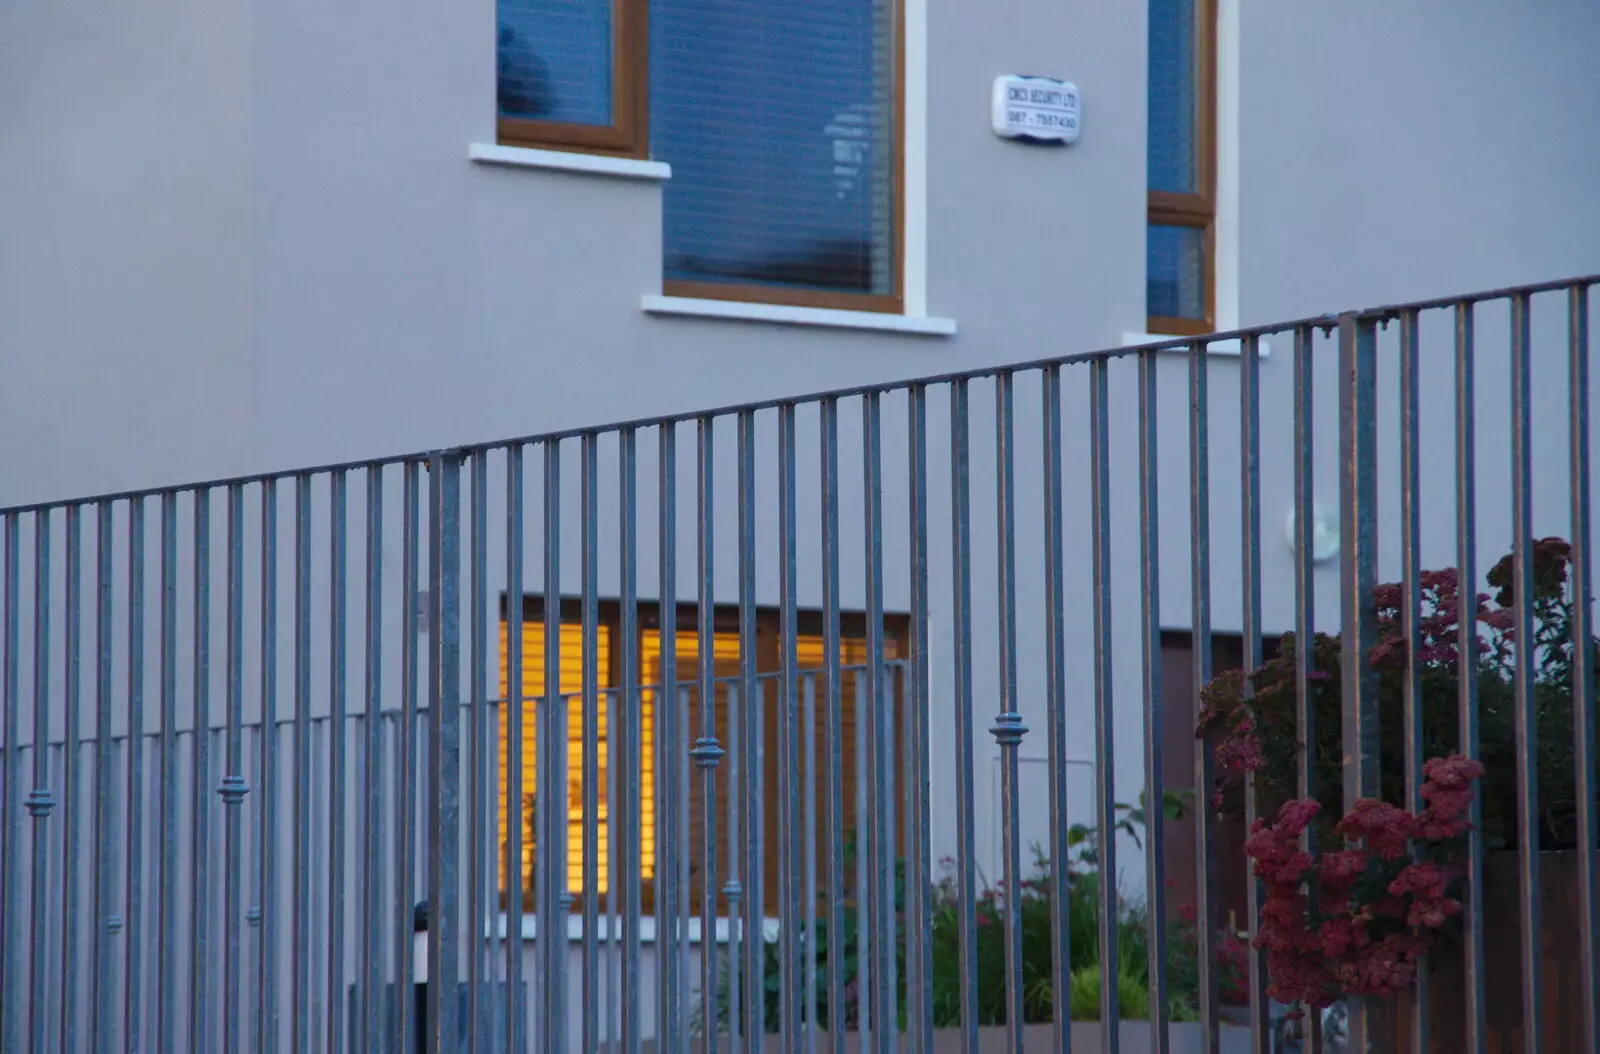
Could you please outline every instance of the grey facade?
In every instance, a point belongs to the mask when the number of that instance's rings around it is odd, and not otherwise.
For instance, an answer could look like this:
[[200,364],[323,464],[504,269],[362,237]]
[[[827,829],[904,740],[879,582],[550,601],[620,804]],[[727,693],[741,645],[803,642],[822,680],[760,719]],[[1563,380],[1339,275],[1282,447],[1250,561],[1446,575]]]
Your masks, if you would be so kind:
[[[908,233],[916,258],[907,305],[922,317],[954,320],[954,336],[653,315],[641,300],[660,292],[660,182],[474,163],[470,146],[494,141],[493,6],[166,3],[111,15],[32,2],[0,11],[0,429],[0,506],[480,442],[1113,347],[1144,328],[1146,29],[1142,5],[912,3]],[[1599,270],[1600,70],[1591,59],[1600,13],[1588,4],[1275,5],[1223,2],[1218,323],[1224,328]],[[1261,364],[1264,622],[1269,632],[1290,627],[1293,556],[1280,526],[1292,505],[1291,364],[1286,337]],[[1187,366],[1177,355],[1159,368],[1160,620],[1167,627],[1190,624]],[[984,122],[989,81],[1008,72],[1046,72],[1076,81],[1085,98],[1083,141],[1064,151],[1037,150],[998,141]],[[1510,547],[1510,516],[1494,519],[1493,495],[1510,490],[1507,377],[1509,325],[1497,307],[1480,318],[1480,567]],[[1563,318],[1554,308],[1534,318],[1535,533],[1566,531]],[[1137,535],[1126,529],[1112,539],[1118,797],[1132,801],[1142,783]],[[1449,332],[1431,328],[1424,335],[1423,452],[1424,567],[1453,559]],[[1064,377],[1066,495],[1084,494],[1084,514],[1066,521],[1068,667],[1090,670],[1088,543],[1087,386],[1080,370]],[[1211,430],[1213,624],[1239,627],[1238,418],[1219,408]],[[1038,387],[1018,385],[1018,566],[1042,564]],[[1135,370],[1130,360],[1111,367],[1112,513],[1120,524],[1138,522]],[[1337,366],[1331,352],[1317,360],[1317,500],[1336,505]],[[998,871],[998,750],[989,751],[977,778],[980,861]],[[995,566],[994,478],[974,475],[974,566]],[[1038,575],[1018,577],[1019,648],[1037,653],[1046,594]],[[1079,684],[1068,692],[1085,805],[1093,782],[1090,694]],[[948,662],[948,562],[931,570],[933,664]],[[948,421],[937,411],[929,433],[934,504],[948,502]],[[800,605],[819,605],[820,542],[810,529],[800,537]],[[1237,360],[1217,354],[1207,368],[1214,407],[1239,405]],[[993,392],[974,387],[975,464],[992,464]],[[953,751],[947,679],[931,683],[932,753]],[[933,853],[943,855],[956,793],[933,769]],[[1382,537],[1394,537],[1395,445],[1385,443],[1379,484]],[[979,623],[973,664],[978,685],[996,683],[999,649],[993,627]],[[884,403],[884,459],[904,465],[904,407]],[[1044,728],[1041,669],[1020,670],[1020,713]],[[1022,746],[1024,795],[1045,793],[1042,735]],[[816,449],[801,450],[802,521],[818,518]],[[845,606],[864,604],[859,540],[843,551]],[[887,531],[903,531],[909,496],[897,474],[886,480]],[[884,604],[904,610],[911,580],[902,560],[885,567]],[[864,516],[857,466],[848,465],[840,500],[847,525]],[[717,598],[737,600],[735,549],[717,549]],[[1337,579],[1318,573],[1318,623],[1338,624]],[[725,490],[714,508],[718,537],[735,538],[736,508]],[[577,538],[577,472],[564,475],[567,537]],[[777,600],[776,565],[757,565],[759,600]],[[732,434],[718,441],[719,475],[733,478]],[[1397,577],[1398,547],[1382,544],[1380,579]],[[507,574],[492,547],[486,572],[495,597]],[[949,553],[949,522],[933,521],[931,551]],[[776,537],[772,501],[763,499],[757,535]],[[756,451],[770,465],[777,443],[768,422]],[[619,590],[610,556],[599,571],[602,592]],[[686,549],[678,577],[688,599],[695,568]],[[639,592],[654,596],[656,569],[643,560]],[[1392,435],[1395,402],[1383,396],[1379,428]],[[859,450],[859,417],[845,421],[846,450]],[[579,587],[577,561],[565,561],[563,591]],[[616,552],[616,528],[602,525],[599,547]],[[1380,371],[1380,392],[1394,390],[1392,357]],[[654,500],[647,455],[639,501]],[[974,607],[995,607],[983,578]],[[693,473],[685,440],[679,477]]]

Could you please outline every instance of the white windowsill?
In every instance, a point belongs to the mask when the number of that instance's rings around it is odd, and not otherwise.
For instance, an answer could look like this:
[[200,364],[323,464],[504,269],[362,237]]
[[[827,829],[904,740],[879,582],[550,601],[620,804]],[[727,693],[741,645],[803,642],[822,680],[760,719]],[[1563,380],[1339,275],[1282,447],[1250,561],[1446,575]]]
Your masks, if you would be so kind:
[[[743,921],[719,916],[715,928],[715,943],[728,944],[732,933],[743,933]],[[656,919],[649,914],[640,918],[640,941],[645,944],[654,943],[657,939]],[[487,929],[486,936],[491,939],[506,939],[508,931],[507,915],[499,912]],[[583,915],[572,915],[567,919],[566,934],[569,943],[583,940]],[[521,936],[524,941],[537,939],[538,918],[530,912],[521,918]],[[768,942],[777,941],[781,922],[775,918],[764,918],[762,926],[764,940]],[[687,942],[692,945],[701,943],[702,919],[690,918],[687,927]],[[596,939],[605,943],[610,937],[610,919],[603,914],[598,920]],[[622,926],[619,918],[617,939],[620,944]]]
[[658,182],[671,178],[671,167],[664,162],[613,157],[602,155],[476,143],[469,144],[469,159],[475,163],[493,165],[573,172],[610,177]]
[[734,320],[829,328],[890,332],[927,336],[953,337],[957,330],[955,321],[947,318],[913,316],[897,314],[655,295],[642,297],[641,308],[645,313],[655,315]]
[[[1190,345],[1197,338],[1144,333],[1127,332],[1122,335],[1123,346],[1141,346],[1161,342],[1165,345],[1157,350],[1188,355]],[[1242,341],[1238,338],[1208,341],[1207,352],[1211,355],[1225,357],[1241,357],[1243,353]],[[1258,340],[1259,357],[1264,359],[1270,357],[1270,345],[1264,337]],[[1174,343],[1166,345],[1167,340]]]

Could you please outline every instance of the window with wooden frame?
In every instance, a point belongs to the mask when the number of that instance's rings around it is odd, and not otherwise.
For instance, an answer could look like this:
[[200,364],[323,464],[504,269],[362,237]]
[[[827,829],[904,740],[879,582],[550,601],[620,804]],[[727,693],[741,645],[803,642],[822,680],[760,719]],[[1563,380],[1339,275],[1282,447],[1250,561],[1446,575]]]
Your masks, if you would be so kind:
[[[690,905],[698,912],[705,827],[701,778],[686,756],[702,725],[698,680],[700,650],[695,608],[680,608],[676,629],[677,706],[666,707],[655,688],[661,681],[663,635],[657,606],[641,604],[637,618],[641,729],[639,843],[634,849],[641,870],[643,911],[653,912],[658,866],[657,803],[660,797],[657,744],[663,721],[674,712],[680,723],[679,810],[676,818]],[[581,606],[569,600],[561,607],[559,688],[568,704],[565,872],[575,914],[582,910],[585,885],[583,774],[585,766],[582,684],[584,664]],[[533,596],[524,600],[520,643],[522,738],[521,878],[526,908],[533,908],[538,855],[535,824],[538,715],[545,705],[545,632],[543,600]],[[605,906],[612,883],[612,826],[630,804],[620,790],[613,810],[612,734],[610,704],[622,682],[619,604],[602,603],[597,632],[597,815],[596,894]],[[770,675],[780,670],[780,625],[776,611],[762,610],[757,616],[756,655],[762,711],[762,816],[766,831],[762,861],[764,912],[777,915],[780,820],[778,686]],[[801,734],[812,762],[801,791],[815,802],[818,857],[833,837],[828,829],[827,694],[821,673],[825,658],[820,614],[801,612],[796,636],[803,712]],[[858,699],[864,703],[868,651],[863,616],[847,614],[841,618],[841,714],[844,749],[837,760],[846,807],[846,838],[852,830],[858,785],[855,747],[859,725]],[[715,727],[719,743],[731,756],[734,746],[733,714],[742,663],[737,609],[716,611],[713,641]],[[501,889],[509,887],[508,725],[503,708],[497,724],[498,780],[497,806]],[[716,842],[720,887],[738,846],[731,836],[729,781],[734,759],[726,755],[716,771]],[[886,615],[885,658],[891,661],[904,656],[905,619]],[[503,608],[500,630],[500,699],[509,700],[509,625]],[[903,700],[899,671],[890,665],[884,680],[891,700]],[[739,767],[749,764],[747,743],[740,748]],[[727,899],[719,896],[719,913],[728,914]],[[902,715],[894,706],[896,736]],[[814,720],[809,730],[803,723],[807,711]]]
[[498,0],[497,54],[498,140],[505,145],[582,151],[631,158],[648,157],[648,91],[647,58],[648,0]]
[[1186,335],[1213,332],[1215,313],[1216,137],[1216,0],[1149,0],[1148,209],[1147,240],[1147,331],[1156,334]]
[[749,0],[673,0],[646,11],[647,0],[499,0],[500,141],[504,144],[600,152],[665,161],[673,171],[663,190],[663,290],[667,295],[895,313],[903,311],[903,0]]

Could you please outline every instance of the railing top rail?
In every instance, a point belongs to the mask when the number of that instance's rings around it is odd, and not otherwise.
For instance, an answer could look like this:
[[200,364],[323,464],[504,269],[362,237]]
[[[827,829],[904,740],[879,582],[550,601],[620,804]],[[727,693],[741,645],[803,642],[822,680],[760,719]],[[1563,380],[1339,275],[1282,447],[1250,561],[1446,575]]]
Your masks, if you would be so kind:
[[1381,306],[1192,336],[1184,336],[1087,352],[869,384],[607,424],[567,429],[444,448],[173,485],[104,493],[91,496],[0,507],[0,518],[71,507],[153,498],[168,494],[244,486],[344,471],[357,471],[428,460],[439,455],[463,456],[509,448],[554,443],[572,439],[669,426],[740,414],[961,382],[1115,359],[1180,346],[1264,337],[1301,330],[1336,326],[1342,314],[1364,319],[1396,317],[1401,314],[1600,285],[1600,272],[1576,277]]

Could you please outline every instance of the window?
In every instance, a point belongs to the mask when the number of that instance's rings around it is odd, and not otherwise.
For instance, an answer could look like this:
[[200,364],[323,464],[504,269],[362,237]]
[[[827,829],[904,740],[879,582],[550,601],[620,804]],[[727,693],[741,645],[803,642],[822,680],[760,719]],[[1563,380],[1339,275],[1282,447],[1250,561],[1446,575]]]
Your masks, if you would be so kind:
[[663,189],[663,291],[669,295],[891,312],[902,310],[901,238],[902,69],[900,0],[756,0],[738,5],[716,0],[659,0],[649,12],[648,49],[644,46],[645,0],[500,0],[500,136],[503,143],[654,157],[672,164],[673,176]]
[[[654,881],[657,875],[656,804],[659,796],[656,745],[664,705],[653,687],[661,681],[662,633],[654,605],[640,605],[639,634],[641,746],[638,855],[645,912],[654,911]],[[584,755],[582,700],[583,653],[580,606],[568,601],[561,610],[559,690],[568,697],[566,875],[568,889],[575,894],[573,911],[581,911],[584,887]],[[522,682],[522,885],[528,905],[537,872],[532,798],[537,782],[537,726],[545,690],[543,602],[531,597],[524,602],[521,638]],[[608,694],[621,686],[619,605],[604,604],[600,613],[596,655],[599,690],[597,854],[598,896],[603,905],[610,890],[610,825],[628,803],[609,801],[610,751]],[[864,621],[859,615],[842,618],[840,701],[845,749],[840,760],[848,830],[855,827],[857,699],[863,695],[867,656]],[[809,730],[817,760],[809,790],[816,799],[818,854],[827,843],[826,694],[819,674],[825,662],[819,615],[801,614],[797,650],[802,684],[813,682],[815,726]],[[765,911],[778,911],[779,801],[777,685],[769,679],[762,685],[764,766],[761,805],[767,832],[763,862]],[[712,655],[718,683],[715,699],[717,737],[724,750],[731,750],[730,702],[736,699],[742,652],[736,610],[717,611]],[[698,689],[699,642],[694,609],[680,611],[676,640],[682,748],[686,752],[701,728]],[[689,771],[678,840],[687,855],[691,903],[698,914],[700,883],[700,848],[704,843],[703,792],[699,775],[686,759],[678,773]],[[730,836],[728,782],[731,759],[725,757],[717,771],[716,843],[720,886],[736,846]],[[500,720],[497,729],[499,767],[497,806],[502,891],[508,886],[507,858],[508,722]],[[762,611],[757,618],[757,669],[761,675],[778,672],[780,640],[777,612]],[[500,699],[509,698],[508,622],[500,626]],[[904,636],[902,621],[886,617],[886,658],[897,659]],[[893,700],[901,700],[898,673],[888,680]]]
[[1216,0],[1151,0],[1149,12],[1149,65],[1147,281],[1147,330],[1159,334],[1199,334],[1213,331],[1215,230]]
[[498,0],[498,139],[508,145],[574,149],[634,158],[647,157],[646,123],[648,106],[646,62],[647,0]]

